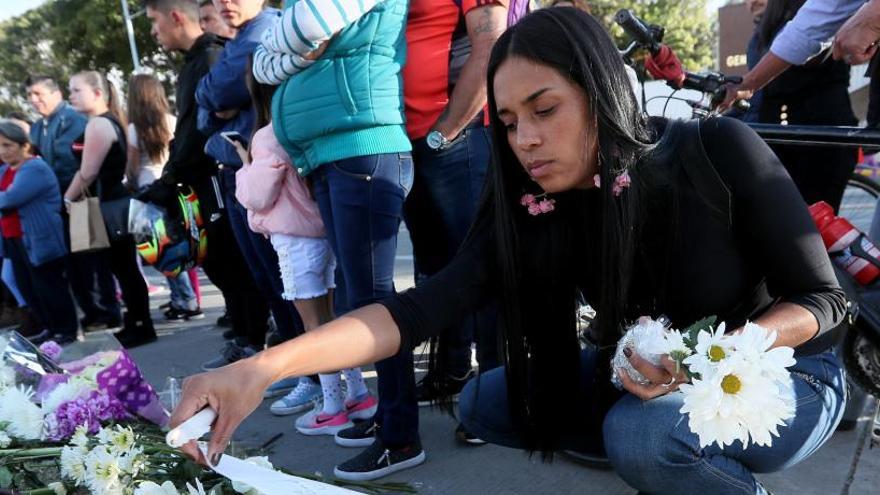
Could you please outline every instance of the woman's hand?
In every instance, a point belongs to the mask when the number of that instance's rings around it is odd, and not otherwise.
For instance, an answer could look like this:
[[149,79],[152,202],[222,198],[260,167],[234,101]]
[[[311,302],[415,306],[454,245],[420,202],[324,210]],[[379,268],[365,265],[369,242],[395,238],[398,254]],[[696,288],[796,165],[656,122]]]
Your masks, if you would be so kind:
[[[210,465],[216,465],[232,438],[234,432],[244,419],[256,409],[262,401],[264,392],[275,378],[258,359],[249,358],[211,372],[194,375],[184,381],[181,401],[172,414],[170,422],[171,428],[175,428],[206,407],[211,407],[217,414],[217,418],[212,426],[212,433],[208,448],[208,456],[211,461]],[[207,465],[206,459],[202,455],[195,442],[191,441],[181,448],[184,453],[200,463]]]
[[661,366],[654,365],[637,354],[630,349],[624,351],[632,366],[651,382],[643,385],[635,382],[625,370],[617,369],[624,389],[643,400],[649,400],[677,390],[680,384],[689,382],[689,379],[682,369],[677,369],[677,364],[666,355],[661,356]]

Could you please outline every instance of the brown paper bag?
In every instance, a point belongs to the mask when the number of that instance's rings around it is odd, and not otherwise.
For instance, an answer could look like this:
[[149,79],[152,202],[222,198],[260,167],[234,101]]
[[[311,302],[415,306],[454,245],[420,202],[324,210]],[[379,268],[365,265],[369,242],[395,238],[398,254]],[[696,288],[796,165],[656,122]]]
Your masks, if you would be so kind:
[[91,251],[108,248],[110,244],[98,198],[85,198],[71,203],[69,212],[71,248],[71,253]]

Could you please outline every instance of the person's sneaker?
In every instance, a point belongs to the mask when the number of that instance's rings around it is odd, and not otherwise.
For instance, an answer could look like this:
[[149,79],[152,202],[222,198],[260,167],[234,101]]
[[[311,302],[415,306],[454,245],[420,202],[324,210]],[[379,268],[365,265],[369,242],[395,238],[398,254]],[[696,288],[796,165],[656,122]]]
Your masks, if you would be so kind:
[[232,320],[229,314],[228,310],[227,310],[217,319],[216,324],[219,327],[232,327]]
[[379,426],[371,419],[357,423],[353,426],[347,429],[342,430],[334,436],[334,442],[338,445],[344,447],[366,447],[374,443],[376,436],[376,432]]
[[386,448],[380,440],[376,441],[357,456],[335,467],[334,474],[337,478],[352,481],[368,481],[377,479],[408,468],[414,467],[423,463],[427,458],[419,440],[408,446],[397,449]]
[[169,321],[183,321],[186,319],[184,314],[184,310],[179,309],[174,307],[172,307],[164,312],[164,317]]
[[278,381],[270,385],[264,393],[264,399],[269,399],[285,395],[295,388],[298,384],[300,380],[299,377],[294,377],[290,378],[286,378]]
[[430,373],[425,375],[416,385],[416,396],[419,406],[429,406],[438,402],[442,396],[449,396],[452,401],[457,401],[461,390],[468,381],[475,376],[475,372],[471,370],[462,378],[447,376],[442,381],[434,378]]
[[459,423],[458,427],[456,428],[455,433],[456,438],[460,443],[471,446],[480,446],[488,444],[486,441],[475,436],[468,431],[462,423]]
[[295,428],[301,433],[308,436],[327,435],[335,436],[340,430],[350,428],[353,424],[344,410],[334,414],[326,414],[322,412],[323,406],[321,403],[317,403],[313,410],[296,419],[295,424]]
[[230,364],[242,359],[250,357],[258,353],[253,349],[246,346],[243,347],[238,345],[233,341],[228,341],[222,350],[220,356],[201,365],[202,371],[210,371]]
[[313,403],[322,396],[322,390],[320,385],[315,383],[310,379],[306,377],[302,377],[295,388],[282,398],[274,402],[270,407],[271,413],[279,416],[283,416],[297,413],[312,407]]
[[367,420],[372,418],[376,413],[378,402],[375,397],[368,393],[366,393],[363,398],[359,399],[346,400],[344,403],[345,409],[349,418],[353,420]]
[[163,310],[167,310],[171,308],[172,307],[172,303],[169,301],[158,306],[158,309]]

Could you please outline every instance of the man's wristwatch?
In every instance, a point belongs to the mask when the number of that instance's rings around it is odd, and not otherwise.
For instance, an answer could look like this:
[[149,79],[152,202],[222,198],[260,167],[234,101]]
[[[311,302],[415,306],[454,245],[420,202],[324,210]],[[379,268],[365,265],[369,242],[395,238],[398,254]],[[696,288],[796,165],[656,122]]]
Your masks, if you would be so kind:
[[441,151],[449,147],[451,143],[441,132],[437,130],[433,130],[428,134],[426,138],[426,142],[429,148],[434,151]]

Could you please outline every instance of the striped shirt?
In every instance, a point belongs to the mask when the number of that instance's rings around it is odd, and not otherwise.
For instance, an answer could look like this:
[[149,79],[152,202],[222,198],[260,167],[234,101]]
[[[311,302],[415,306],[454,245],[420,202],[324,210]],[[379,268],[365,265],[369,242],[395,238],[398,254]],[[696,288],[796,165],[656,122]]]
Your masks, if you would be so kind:
[[264,84],[278,85],[311,65],[314,61],[303,58],[315,50],[324,42],[343,29],[352,24],[385,0],[298,0],[291,6],[286,8],[274,26],[265,32],[261,43],[254,53],[253,73],[257,81]]

